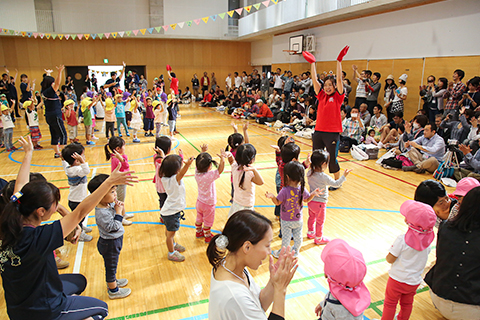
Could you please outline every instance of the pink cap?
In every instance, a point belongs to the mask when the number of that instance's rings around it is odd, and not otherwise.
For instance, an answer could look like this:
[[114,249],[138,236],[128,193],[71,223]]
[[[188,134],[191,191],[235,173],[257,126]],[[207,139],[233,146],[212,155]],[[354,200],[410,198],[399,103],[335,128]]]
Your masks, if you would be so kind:
[[453,193],[454,195],[459,196],[464,196],[472,189],[476,187],[480,186],[480,182],[474,178],[470,177],[466,177],[466,178],[461,179],[457,184],[456,190]]
[[348,245],[348,243],[340,239],[335,239],[328,243],[322,252],[321,258],[324,263],[324,270],[329,286],[330,291],[353,316],[359,316],[367,309],[370,304],[371,300],[370,292],[363,282],[367,269],[362,253],[356,249]]
[[407,245],[418,251],[422,251],[428,247],[432,243],[434,236],[433,228],[435,225],[437,217],[432,207],[426,204],[412,200],[407,200],[401,205],[400,210],[401,214],[405,216],[407,224],[409,228],[405,236],[405,241]]

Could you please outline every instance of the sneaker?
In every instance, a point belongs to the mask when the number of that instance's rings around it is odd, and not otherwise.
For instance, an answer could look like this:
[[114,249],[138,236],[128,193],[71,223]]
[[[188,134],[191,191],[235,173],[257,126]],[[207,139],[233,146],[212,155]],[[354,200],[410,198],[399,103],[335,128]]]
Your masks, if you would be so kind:
[[311,239],[315,239],[315,232],[313,231],[308,231],[307,234],[307,238]]
[[274,258],[278,259],[279,257],[280,250],[272,250],[272,251],[271,253]]
[[90,242],[93,238],[92,236],[87,234],[82,230],[82,231],[79,237],[79,241],[88,242]]
[[122,223],[124,226],[128,226],[132,224],[132,221],[126,220],[125,217],[122,221]]
[[204,238],[205,236],[203,230],[199,231],[201,232],[196,231],[196,238]]
[[56,258],[55,256],[55,258],[57,269],[64,269],[68,267],[69,266],[69,262],[67,261],[62,260],[61,258],[57,256]]
[[422,174],[426,172],[427,171],[423,168],[418,168],[414,169],[414,172],[418,174]]
[[210,234],[210,235],[205,237],[205,243],[210,243],[211,239],[212,241],[213,235],[214,234]]
[[324,236],[320,238],[316,238],[314,241],[315,244],[320,245],[326,244],[330,242],[330,239],[326,237],[324,237]]
[[331,186],[327,189],[330,191],[335,191],[339,189],[341,187],[333,187]]
[[98,137],[94,136],[92,136],[92,139],[96,140],[100,139]]
[[134,214],[132,213],[128,214],[130,213],[126,213],[124,216],[124,219],[130,219],[134,217]]
[[17,148],[13,146],[12,145],[11,151],[13,151],[17,150]]
[[127,297],[131,294],[131,289],[129,288],[118,288],[118,291],[116,292],[110,292],[112,291],[108,290],[108,295],[110,299],[119,299]]
[[140,143],[140,139],[136,138],[132,140],[134,144],[135,143]]
[[176,262],[181,262],[185,260],[185,257],[177,251],[176,252],[175,250],[173,254],[168,253],[168,260]]
[[130,134],[128,133],[126,133],[126,136],[130,137]]
[[411,171],[415,171],[413,170],[417,169],[417,166],[413,165],[414,166],[402,166],[402,171],[406,172]]
[[91,227],[83,226],[82,224],[82,228],[85,233],[89,233],[92,232],[93,229]]
[[54,158],[60,158],[61,156],[61,154],[59,153],[55,153],[54,156]]
[[119,136],[120,137],[124,136],[120,133]]
[[177,243],[175,243],[174,246],[174,250],[178,252],[184,252],[186,250],[185,247]]
[[87,141],[86,144],[89,145],[95,145],[95,142],[91,141]]
[[122,278],[124,279],[117,279],[117,286],[120,287],[125,287],[128,283],[128,279]]

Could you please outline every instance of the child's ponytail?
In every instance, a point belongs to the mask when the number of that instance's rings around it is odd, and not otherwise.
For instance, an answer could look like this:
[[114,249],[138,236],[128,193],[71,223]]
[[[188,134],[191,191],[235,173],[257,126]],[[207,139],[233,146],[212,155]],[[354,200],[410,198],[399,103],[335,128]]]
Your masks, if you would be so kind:
[[[253,162],[255,158],[256,154],[256,150],[254,146],[250,144],[243,144],[238,147],[237,152],[235,158],[235,160],[239,166],[243,167],[242,168],[247,166]],[[244,186],[243,185],[245,178],[245,171],[243,171],[242,176],[239,183],[239,187],[243,190],[244,190]]]
[[119,148],[123,147],[125,145],[125,141],[120,137],[114,136],[110,138],[108,142],[105,146],[104,148],[105,150],[106,159],[108,162],[111,158],[111,154],[113,154],[116,149]]
[[303,195],[305,188],[305,180],[304,173],[301,177],[300,182],[300,192],[299,205],[302,206],[303,200]]
[[305,170],[302,164],[301,164],[297,161],[290,161],[285,165],[284,170],[284,177],[285,185],[291,181],[300,183],[300,188],[299,205],[302,206],[303,199],[303,195],[305,188]]
[[108,142],[104,147],[106,158],[107,161],[109,161],[111,157],[111,153],[112,153],[114,152],[109,150],[109,147]]

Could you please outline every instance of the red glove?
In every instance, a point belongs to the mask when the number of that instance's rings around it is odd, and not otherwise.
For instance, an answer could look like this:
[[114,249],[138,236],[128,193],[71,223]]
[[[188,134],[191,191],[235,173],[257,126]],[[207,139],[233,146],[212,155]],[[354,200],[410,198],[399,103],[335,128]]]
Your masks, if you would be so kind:
[[316,59],[314,55],[306,51],[303,51],[302,53],[303,57],[307,60],[307,62],[311,63],[315,63],[316,61]]
[[167,64],[166,66],[166,70],[168,71],[172,71],[172,70],[171,66]]
[[344,47],[339,54],[337,58],[337,61],[342,62],[342,61],[344,57],[347,53],[349,49],[349,46],[348,45]]

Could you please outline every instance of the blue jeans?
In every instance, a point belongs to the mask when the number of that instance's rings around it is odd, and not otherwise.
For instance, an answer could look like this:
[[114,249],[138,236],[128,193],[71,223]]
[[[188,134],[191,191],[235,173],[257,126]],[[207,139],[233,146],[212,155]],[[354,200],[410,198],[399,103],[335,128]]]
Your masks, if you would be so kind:
[[100,237],[98,241],[97,246],[99,252],[102,256],[104,260],[105,269],[106,275],[106,282],[113,282],[117,280],[116,275],[119,257],[123,244],[123,235],[118,238],[114,239],[104,239]]
[[120,125],[123,125],[125,129],[126,133],[126,134],[130,134],[129,133],[127,125],[125,118],[117,118],[117,127],[118,133],[119,135],[123,134],[121,132]]
[[4,133],[3,131],[4,136],[4,140],[5,148],[8,150],[12,148],[13,146],[12,140],[13,136],[13,128],[7,128],[9,129],[4,129]]

